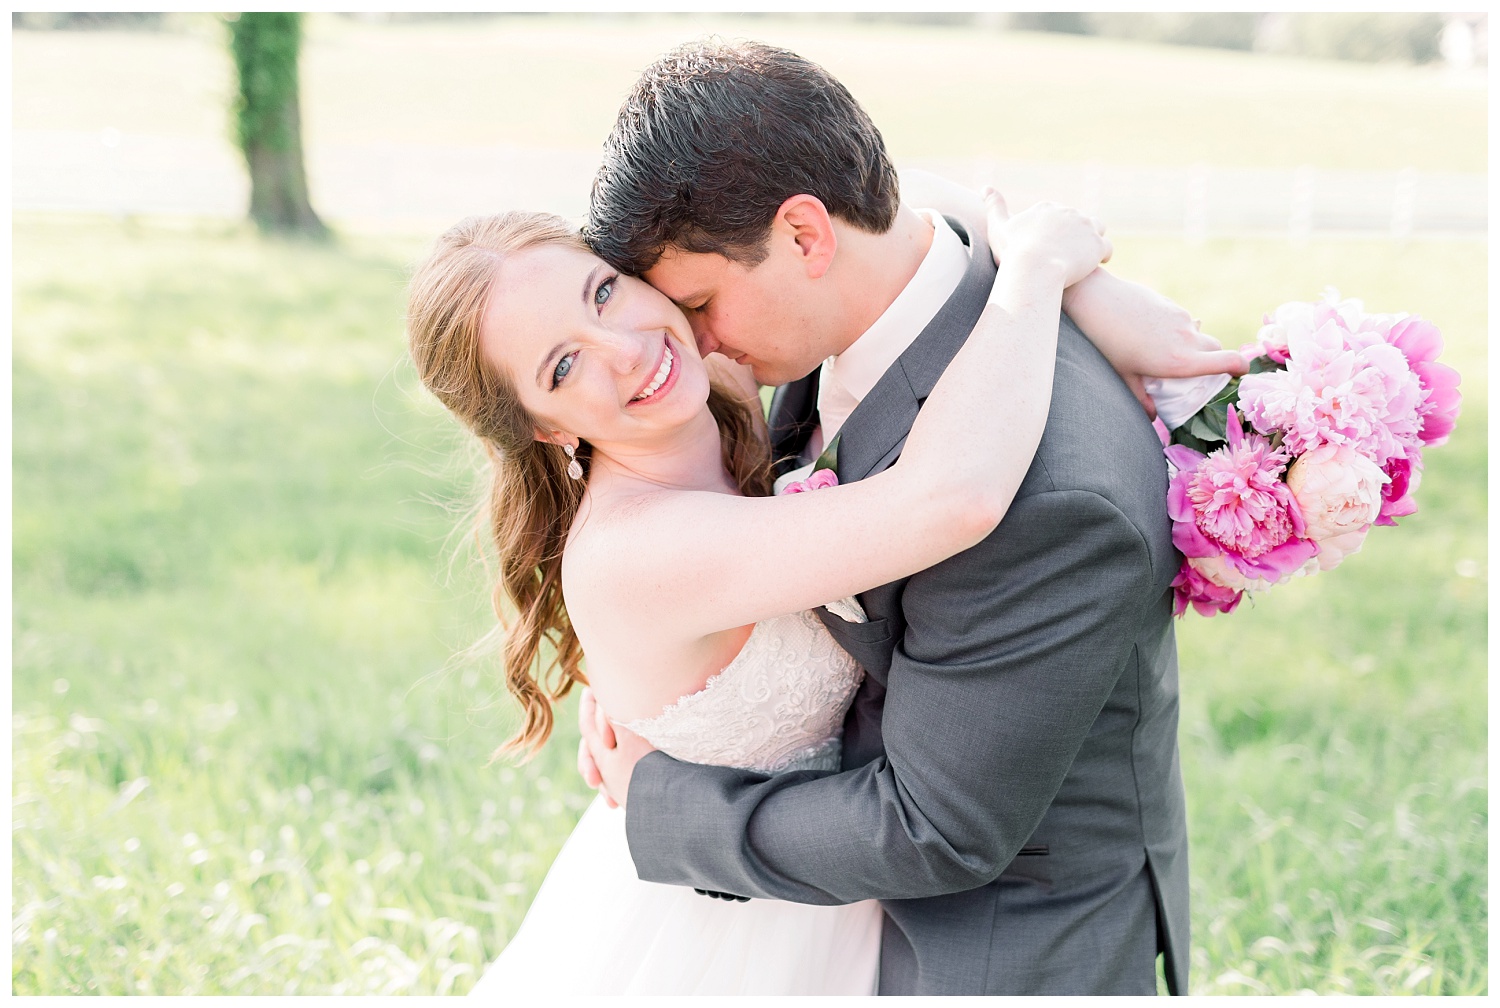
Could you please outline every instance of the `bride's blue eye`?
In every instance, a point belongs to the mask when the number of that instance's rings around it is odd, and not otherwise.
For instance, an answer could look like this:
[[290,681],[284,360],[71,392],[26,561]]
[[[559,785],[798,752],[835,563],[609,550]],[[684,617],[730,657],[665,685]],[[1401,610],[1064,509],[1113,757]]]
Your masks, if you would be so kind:
[[561,382],[571,371],[578,351],[574,351],[560,359],[553,372],[551,389],[556,389]]
[[597,307],[601,307],[609,301],[612,296],[613,291],[613,287],[618,278],[617,276],[611,276],[604,279],[595,290],[594,295],[594,302]]

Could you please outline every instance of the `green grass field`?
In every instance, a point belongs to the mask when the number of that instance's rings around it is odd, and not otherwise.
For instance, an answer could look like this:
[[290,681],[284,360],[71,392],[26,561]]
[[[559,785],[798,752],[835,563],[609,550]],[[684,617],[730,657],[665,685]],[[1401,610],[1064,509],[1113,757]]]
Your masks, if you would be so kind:
[[[534,764],[485,768],[486,755],[512,722],[488,663],[450,660],[488,626],[481,580],[463,558],[451,564],[458,506],[472,488],[472,462],[453,426],[415,386],[401,353],[402,274],[422,242],[369,236],[326,249],[263,242],[239,228],[24,217],[15,222],[13,742],[13,992],[18,993],[464,992],[511,932],[588,794],[571,769],[574,735],[569,726]],[[1194,898],[1194,988],[1201,992],[1479,993],[1487,990],[1485,632],[1485,252],[1479,244],[1219,242],[1193,251],[1169,240],[1120,239],[1118,271],[1162,285],[1232,344],[1250,336],[1260,311],[1333,282],[1379,309],[1418,309],[1445,328],[1449,359],[1465,374],[1466,409],[1451,444],[1431,453],[1418,515],[1379,533],[1336,574],[1292,585],[1227,618],[1182,623],[1183,761],[1189,792]]]
[[[1457,86],[1439,68],[1343,63],[1052,34],[861,23],[813,16],[704,14],[621,18],[599,14],[365,25],[331,15],[311,16],[303,64],[303,116],[309,144],[512,145],[597,150],[634,78],[658,54],[677,43],[708,33],[759,39],[794,50],[828,67],[867,108],[897,159],[982,157],[1180,166],[1200,161],[1222,166],[1484,172],[1487,164],[1487,96],[1481,87]],[[183,34],[18,31],[13,34],[13,127],[180,134],[220,139],[229,135],[224,113],[233,79],[220,25],[204,14]]]

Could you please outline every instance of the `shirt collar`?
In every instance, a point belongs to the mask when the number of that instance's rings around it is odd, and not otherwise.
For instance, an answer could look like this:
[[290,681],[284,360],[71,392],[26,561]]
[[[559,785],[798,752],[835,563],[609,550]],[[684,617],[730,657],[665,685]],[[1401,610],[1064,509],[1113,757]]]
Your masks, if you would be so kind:
[[831,379],[858,401],[865,397],[880,378],[936,316],[963,278],[970,261],[969,250],[939,212],[932,210],[918,210],[932,224],[934,232],[932,242],[916,273],[897,297],[874,323],[841,354],[831,358],[825,365],[823,380]]

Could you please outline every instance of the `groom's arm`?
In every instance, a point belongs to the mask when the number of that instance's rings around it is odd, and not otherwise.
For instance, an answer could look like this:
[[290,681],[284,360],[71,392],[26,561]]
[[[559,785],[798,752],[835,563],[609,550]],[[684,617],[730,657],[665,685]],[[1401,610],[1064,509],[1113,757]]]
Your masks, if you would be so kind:
[[628,789],[627,834],[638,873],[646,880],[805,903],[842,903],[868,898],[915,898],[974,888],[996,879],[1039,825],[1120,674],[1132,666],[1144,608],[1160,603],[1145,540],[1112,503],[1089,490],[1054,490],[1018,500],[1001,526],[983,543],[911,578],[902,596],[908,631],[893,655],[883,717],[885,756],[856,770],[837,774],[791,773],[775,777],[680,762],[655,751],[636,764]]

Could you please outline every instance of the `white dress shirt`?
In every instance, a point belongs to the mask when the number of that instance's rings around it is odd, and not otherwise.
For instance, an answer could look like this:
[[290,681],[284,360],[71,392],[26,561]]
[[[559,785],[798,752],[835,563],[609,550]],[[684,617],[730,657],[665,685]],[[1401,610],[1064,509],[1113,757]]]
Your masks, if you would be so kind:
[[820,374],[818,401],[823,446],[832,440],[852,411],[939,312],[960,283],[970,263],[969,250],[940,214],[929,209],[917,211],[933,226],[932,243],[912,279],[875,322],[841,354],[825,360]]

